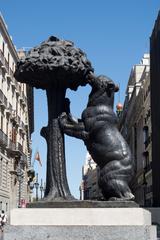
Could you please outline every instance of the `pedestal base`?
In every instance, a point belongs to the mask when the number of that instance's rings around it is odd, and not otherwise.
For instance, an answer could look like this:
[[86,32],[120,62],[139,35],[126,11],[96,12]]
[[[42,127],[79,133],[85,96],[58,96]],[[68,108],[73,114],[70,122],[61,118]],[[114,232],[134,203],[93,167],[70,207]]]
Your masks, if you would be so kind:
[[48,225],[55,226],[94,226],[98,225],[99,226],[103,225],[104,226],[116,226],[121,225],[125,226],[130,225],[128,226],[143,225],[151,225],[151,216],[150,212],[144,209],[140,208],[27,208],[23,208],[19,209],[15,209],[11,210],[10,221],[10,225],[38,225],[45,226],[43,225],[50,226]]
[[10,226],[5,229],[4,236],[4,240],[60,240],[157,240],[156,233],[156,228],[153,226],[45,226]]
[[157,240],[156,231],[156,227],[151,225],[151,215],[149,211],[141,208],[92,208],[36,208],[18,209],[14,209],[11,211],[10,220],[11,225],[6,227],[4,234],[4,240],[48,240],[76,240],[74,239],[83,240]]

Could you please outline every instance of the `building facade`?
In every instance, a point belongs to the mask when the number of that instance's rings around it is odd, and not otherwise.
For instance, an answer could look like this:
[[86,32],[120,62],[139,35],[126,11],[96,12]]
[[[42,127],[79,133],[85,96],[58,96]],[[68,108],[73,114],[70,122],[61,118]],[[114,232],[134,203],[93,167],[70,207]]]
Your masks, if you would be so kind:
[[17,82],[13,76],[17,60],[19,59],[18,54],[14,46],[3,17],[0,14],[0,208],[9,213],[10,209],[23,205],[29,200],[29,192],[28,181],[30,165],[31,143],[31,134],[33,130],[33,90],[25,85]]
[[144,206],[152,206],[152,170],[151,166],[152,162],[152,157],[151,134],[151,118],[150,95],[150,59],[149,54],[144,54],[144,55],[140,63],[134,66],[133,65],[127,86],[125,100],[119,123],[119,127],[122,134],[128,143],[135,161],[135,176],[131,184],[136,200],[140,205]]
[[160,123],[160,107],[159,109],[160,101],[159,93],[160,85],[160,12],[159,12],[150,40],[150,55],[151,61],[150,65],[151,65],[150,69],[151,75],[150,73],[151,79],[151,106],[152,128],[152,169],[154,173],[153,176],[153,206],[156,207],[160,207],[160,154],[160,129],[159,131]]
[[99,168],[98,168],[96,163],[93,160],[89,153],[87,153],[85,161],[85,163],[82,168],[82,179],[80,187],[80,199],[83,200],[98,200],[102,199],[102,194],[100,189],[98,185]]

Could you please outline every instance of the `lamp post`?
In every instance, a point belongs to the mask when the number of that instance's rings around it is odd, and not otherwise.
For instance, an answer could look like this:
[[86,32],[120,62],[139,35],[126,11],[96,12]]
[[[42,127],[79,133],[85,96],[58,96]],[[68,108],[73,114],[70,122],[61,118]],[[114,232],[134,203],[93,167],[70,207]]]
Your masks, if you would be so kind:
[[29,193],[29,202],[31,202],[31,194],[33,193],[34,185],[34,181],[33,180],[35,176],[35,172],[33,168],[31,168],[33,167],[29,168],[27,172],[28,174],[28,179]]
[[42,197],[43,193],[43,189],[44,191],[43,184],[43,179],[41,179],[40,192],[41,190],[41,200],[43,196]]
[[37,172],[36,177],[35,187],[36,189],[36,201],[38,201],[38,190],[39,186],[38,179],[38,174]]
[[18,197],[18,208],[21,208],[21,199],[22,187],[23,179],[24,175],[23,177],[23,171],[22,166],[23,168],[22,163],[23,165],[23,160],[22,156],[18,156],[19,160],[18,158],[19,161],[17,171],[17,178],[19,182]]
[[144,200],[144,208],[146,205],[146,193],[147,183],[145,175],[145,171],[144,170],[143,182],[143,186]]

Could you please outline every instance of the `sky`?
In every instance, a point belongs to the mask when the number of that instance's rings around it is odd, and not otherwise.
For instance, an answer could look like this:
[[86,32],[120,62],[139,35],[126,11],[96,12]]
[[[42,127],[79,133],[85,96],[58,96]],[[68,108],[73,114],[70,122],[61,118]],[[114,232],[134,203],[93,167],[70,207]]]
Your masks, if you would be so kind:
[[[77,47],[81,48],[86,53],[88,58],[92,63],[96,76],[101,74],[109,76],[115,83],[120,84],[120,92],[116,94],[115,101],[115,105],[119,100],[123,103],[125,95],[125,91],[132,66],[139,63],[144,53],[149,52],[149,41],[158,12],[160,8],[160,0],[83,0],[79,1],[73,0],[61,0],[57,1],[53,0],[29,0],[25,1],[19,0],[0,0],[0,10],[8,27],[9,32],[17,49],[22,48],[26,50],[38,45],[52,35],[56,36],[62,39],[73,41]],[[34,165],[35,170],[39,175],[39,181],[42,177],[45,182],[46,164],[46,145],[45,141],[40,135],[40,129],[47,124],[47,107],[45,91],[34,89],[34,110],[35,130],[32,137],[33,158],[37,149],[40,154],[42,162],[42,168],[36,161]],[[65,137],[66,160],[68,181],[72,194],[79,199],[79,189],[82,173],[82,165],[84,164],[86,155],[86,149],[82,141],[69,137]],[[71,102],[71,111],[73,115],[80,118],[83,111],[87,103],[90,86],[80,87],[77,92],[67,90],[67,97],[69,97]]]

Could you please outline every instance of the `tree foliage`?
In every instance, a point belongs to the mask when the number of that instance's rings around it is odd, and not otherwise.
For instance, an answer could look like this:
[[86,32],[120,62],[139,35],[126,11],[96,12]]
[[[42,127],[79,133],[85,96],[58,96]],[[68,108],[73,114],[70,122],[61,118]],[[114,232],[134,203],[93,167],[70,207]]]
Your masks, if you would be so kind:
[[20,60],[17,64],[15,73],[15,77],[19,82],[23,82],[37,88],[46,89],[50,87],[61,88],[68,88],[76,90],[79,85],[86,85],[86,80],[89,73],[94,71],[91,64],[88,60],[85,53],[81,49],[74,47],[73,42],[59,39],[53,36],[51,36],[48,40],[43,42],[38,46],[33,48],[27,53],[25,57]]

